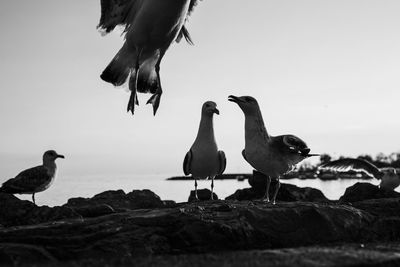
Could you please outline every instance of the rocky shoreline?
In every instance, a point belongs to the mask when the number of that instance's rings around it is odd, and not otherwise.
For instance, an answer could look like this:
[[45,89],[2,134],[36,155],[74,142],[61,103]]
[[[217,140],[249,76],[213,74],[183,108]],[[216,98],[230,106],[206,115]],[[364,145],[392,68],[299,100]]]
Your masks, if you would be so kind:
[[[367,262],[371,266],[395,266],[400,263],[400,193],[387,192],[367,183],[358,183],[348,189],[339,201],[330,201],[317,189],[296,187],[292,185],[283,185],[276,205],[256,200],[262,192],[262,178],[255,174],[248,189],[239,190],[225,200],[204,201],[179,203],[162,200],[150,190],[134,190],[127,194],[121,190],[104,192],[91,198],[73,198],[61,207],[39,207],[28,201],[23,201],[11,195],[0,194],[0,265],[11,266],[25,265],[94,266],[104,265],[115,266],[149,266],[186,266],[190,264],[196,266],[291,266],[329,266],[362,265]],[[207,198],[207,190],[202,194]]]

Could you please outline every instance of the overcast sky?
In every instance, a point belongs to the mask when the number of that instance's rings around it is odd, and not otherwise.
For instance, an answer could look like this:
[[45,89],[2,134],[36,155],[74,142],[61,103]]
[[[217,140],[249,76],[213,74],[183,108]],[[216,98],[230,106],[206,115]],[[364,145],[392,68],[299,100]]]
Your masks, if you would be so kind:
[[100,14],[100,1],[18,0],[1,0],[0,5],[0,114],[1,136],[0,141],[1,177],[9,178],[28,165],[40,163],[42,152],[53,148],[67,157],[62,163],[63,173],[182,174],[182,162],[196,135],[202,102],[209,100],[217,102],[221,115],[215,117],[215,130],[218,147],[226,152],[228,163],[226,172],[251,171],[250,166],[242,160],[241,151],[244,147],[243,114],[235,104],[227,101],[228,95],[253,95],[260,104],[267,129],[271,135],[294,134],[305,140],[314,153],[353,156],[364,153],[374,154],[400,151],[399,101],[400,97],[400,2],[384,0],[273,0],[204,0],[196,8],[187,26],[195,43],[193,47],[183,42],[171,46],[160,66],[164,92],[157,116],[153,118],[151,106],[144,104],[151,95],[140,95],[141,104],[133,117],[125,111],[130,93],[102,81],[98,76],[123,44],[120,30],[102,37],[96,29]]

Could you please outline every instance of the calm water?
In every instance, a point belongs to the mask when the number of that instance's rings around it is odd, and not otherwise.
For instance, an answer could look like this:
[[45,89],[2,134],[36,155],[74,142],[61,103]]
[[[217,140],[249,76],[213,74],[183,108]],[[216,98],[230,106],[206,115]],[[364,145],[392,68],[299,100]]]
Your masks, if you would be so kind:
[[[156,175],[148,176],[144,175],[137,177],[125,177],[123,176],[114,178],[98,176],[89,176],[81,177],[77,176],[71,177],[57,177],[53,185],[47,190],[34,196],[38,205],[47,205],[52,206],[65,204],[70,197],[91,197],[96,194],[108,190],[123,189],[126,193],[134,189],[149,189],[156,193],[164,200],[173,200],[179,202],[187,201],[190,190],[194,189],[194,181],[168,181],[164,179],[169,176]],[[348,179],[328,181],[324,181],[312,179],[307,180],[293,179],[281,181],[284,183],[294,184],[301,187],[311,187],[319,189],[324,193],[326,197],[333,200],[339,198],[344,192],[346,188],[359,181],[366,182],[370,182],[376,185],[380,182],[377,180],[367,180]],[[250,187],[247,180],[243,181],[231,180],[217,180],[215,183],[215,191],[220,198],[224,198],[233,193],[238,189]],[[199,182],[199,189],[206,188],[210,188],[210,181],[203,180]],[[16,195],[22,199],[31,199],[30,195]]]

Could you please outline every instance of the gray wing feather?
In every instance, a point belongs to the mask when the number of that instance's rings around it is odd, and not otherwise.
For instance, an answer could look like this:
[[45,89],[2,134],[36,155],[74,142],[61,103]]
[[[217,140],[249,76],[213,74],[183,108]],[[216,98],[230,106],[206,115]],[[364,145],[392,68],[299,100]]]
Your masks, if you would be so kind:
[[2,188],[2,192],[13,193],[27,193],[35,191],[36,188],[48,182],[52,178],[48,175],[46,167],[41,166],[36,167],[25,170],[20,173],[15,177],[3,183]]
[[223,174],[224,170],[225,172],[226,164],[226,157],[224,152],[222,151],[218,151],[219,162],[219,166],[220,166],[218,174]]
[[194,44],[190,35],[186,27],[185,26],[184,24],[176,39],[176,42],[179,43],[183,37],[184,37],[188,44],[189,43],[190,45],[194,45]]
[[318,167],[319,169],[326,170],[331,170],[339,172],[346,172],[352,170],[358,172],[362,172],[366,174],[371,177],[379,179],[383,176],[383,173],[373,164],[368,161],[361,159],[347,158],[343,158],[345,159],[341,159],[326,163]]
[[185,175],[189,175],[191,172],[191,168],[190,168],[192,160],[192,153],[193,155],[191,148],[186,154],[184,159],[183,166],[183,170]]

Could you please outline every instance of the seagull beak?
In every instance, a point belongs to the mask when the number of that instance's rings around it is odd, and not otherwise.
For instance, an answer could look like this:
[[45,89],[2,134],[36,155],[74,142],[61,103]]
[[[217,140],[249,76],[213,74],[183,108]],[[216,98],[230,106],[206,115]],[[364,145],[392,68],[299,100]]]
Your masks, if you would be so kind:
[[65,158],[64,155],[57,155],[57,158],[63,158],[64,159]]
[[303,148],[305,149],[300,149],[301,154],[304,156],[309,156],[310,149],[308,148]]
[[218,109],[216,107],[213,111],[215,114],[219,115],[220,114]]
[[320,156],[320,154],[309,154],[310,150],[309,148],[305,148],[300,151],[302,156],[309,157],[316,156]]
[[241,98],[231,95],[229,96],[228,97],[228,101],[235,102],[235,103],[244,102]]

